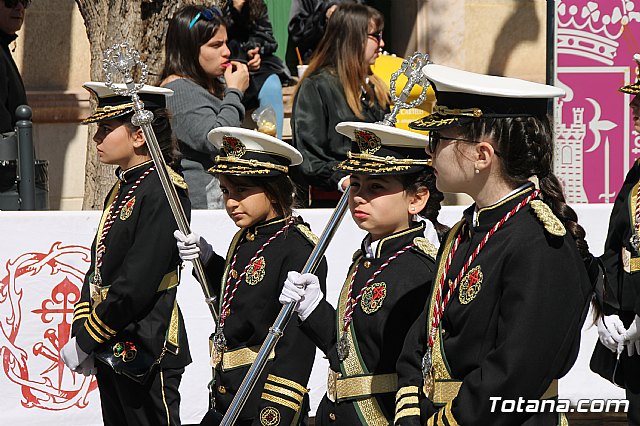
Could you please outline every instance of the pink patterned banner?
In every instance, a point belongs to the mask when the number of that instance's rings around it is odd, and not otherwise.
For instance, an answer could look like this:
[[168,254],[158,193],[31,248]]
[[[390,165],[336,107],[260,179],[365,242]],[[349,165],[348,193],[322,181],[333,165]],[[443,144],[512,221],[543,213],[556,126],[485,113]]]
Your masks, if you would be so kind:
[[605,0],[597,1],[575,0],[558,0],[556,4],[556,85],[566,90],[567,95],[555,103],[555,131],[556,137],[554,171],[562,182],[569,202],[576,203],[613,203],[627,172],[640,152],[640,135],[633,130],[633,123],[628,104],[632,98],[617,91],[618,88],[636,79],[633,55],[640,52],[640,0]]

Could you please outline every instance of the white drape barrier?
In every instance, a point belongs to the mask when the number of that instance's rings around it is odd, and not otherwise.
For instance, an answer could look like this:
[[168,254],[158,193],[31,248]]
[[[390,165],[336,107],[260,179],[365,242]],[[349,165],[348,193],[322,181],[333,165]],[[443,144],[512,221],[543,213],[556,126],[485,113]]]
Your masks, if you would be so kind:
[[[99,400],[95,382],[70,373],[59,360],[59,348],[68,338],[74,303],[89,263],[89,249],[98,224],[99,212],[0,212],[0,349],[3,369],[0,373],[0,416],[3,424],[34,425],[101,425]],[[185,269],[179,292],[179,300],[186,322],[193,362],[186,370],[180,389],[182,398],[181,411],[183,424],[198,423],[206,410],[207,402],[206,386],[211,376],[208,358],[208,336],[213,330],[213,321],[204,303],[200,287],[190,275],[190,266]],[[560,381],[560,397],[575,400],[582,398],[607,398],[624,397],[622,391],[589,371],[588,363],[597,335],[596,329],[585,326],[579,359],[570,373]],[[354,251],[358,248],[364,235],[347,215],[326,255],[329,265],[327,298],[334,306]],[[218,253],[225,254],[232,236],[237,229],[223,211],[194,211],[191,228],[211,242]],[[600,255],[606,234],[611,205],[579,205],[575,207],[584,226],[593,254]],[[318,352],[310,384],[313,411],[325,390],[327,363]],[[330,214],[329,210],[302,210],[301,214],[317,235],[321,232]],[[460,218],[462,207],[444,207],[440,216],[441,222],[451,225]]]

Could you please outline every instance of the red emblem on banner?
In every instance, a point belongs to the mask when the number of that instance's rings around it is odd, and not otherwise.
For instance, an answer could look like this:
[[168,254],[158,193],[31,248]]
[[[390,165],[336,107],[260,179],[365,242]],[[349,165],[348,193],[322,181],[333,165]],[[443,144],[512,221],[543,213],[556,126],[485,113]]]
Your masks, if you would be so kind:
[[71,372],[60,359],[60,349],[69,341],[74,305],[79,299],[84,275],[90,263],[90,250],[82,246],[62,246],[60,242],[55,242],[48,253],[31,252],[23,254],[14,259],[6,261],[4,275],[0,281],[0,348],[3,370],[7,378],[19,387],[22,395],[22,405],[26,408],[39,408],[47,410],[63,410],[75,406],[82,408],[88,405],[87,395],[98,386],[92,375],[87,377]]

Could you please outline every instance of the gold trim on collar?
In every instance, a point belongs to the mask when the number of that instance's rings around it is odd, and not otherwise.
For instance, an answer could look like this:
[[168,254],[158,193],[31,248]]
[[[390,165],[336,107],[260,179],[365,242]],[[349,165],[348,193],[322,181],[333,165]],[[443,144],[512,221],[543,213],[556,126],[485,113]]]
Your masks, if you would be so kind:
[[480,214],[486,211],[493,210],[503,205],[509,201],[528,192],[533,191],[534,186],[527,186],[527,187],[498,202],[495,204],[479,209],[477,212],[474,226],[480,226]]
[[432,114],[437,114],[445,116],[467,116],[477,118],[484,116],[482,110],[478,108],[454,109],[448,107],[443,105],[435,105]]
[[254,229],[254,234],[258,235],[258,230],[267,226],[268,226],[282,222],[287,221],[291,218],[291,216],[287,216],[280,219],[271,220],[267,222],[260,224],[256,225]]
[[418,226],[409,228],[409,229],[392,234],[385,237],[381,239],[377,247],[375,256],[376,258],[380,257],[382,247],[385,242],[389,241],[408,234],[418,230],[424,230],[424,224],[420,223]]
[[[254,168],[262,167],[268,169],[279,171],[283,173],[288,173],[288,167],[279,165],[272,163],[259,161],[254,159],[248,160],[228,156],[224,157],[220,156],[215,156],[215,163],[225,162],[230,163],[235,163],[245,165]],[[214,169],[215,166],[211,168]]]

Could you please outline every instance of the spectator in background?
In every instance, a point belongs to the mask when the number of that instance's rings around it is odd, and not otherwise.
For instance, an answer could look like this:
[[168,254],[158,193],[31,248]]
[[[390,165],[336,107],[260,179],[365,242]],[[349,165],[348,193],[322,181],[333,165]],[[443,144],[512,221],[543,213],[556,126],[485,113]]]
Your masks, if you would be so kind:
[[288,28],[289,38],[287,50],[287,63],[291,69],[295,69],[298,61],[295,49],[297,47],[304,63],[307,63],[311,57],[313,52],[323,36],[327,21],[339,3],[365,3],[361,0],[292,0]]
[[174,90],[174,95],[167,100],[167,107],[173,113],[172,125],[183,156],[181,164],[189,189],[189,196],[193,209],[222,209],[224,205],[218,179],[207,172],[218,152],[207,140],[207,135],[211,129],[223,126],[241,127],[246,112],[242,102],[243,95],[249,84],[249,74],[247,65],[230,60],[230,51],[227,46],[227,33],[221,11],[217,8],[208,9],[202,6],[185,6],[177,11],[169,23],[165,45],[165,63],[161,78],[161,85]]
[[229,45],[232,59],[242,62],[246,62],[251,75],[250,84],[243,99],[244,106],[248,109],[254,109],[259,106],[271,105],[276,113],[276,121],[277,137],[281,139],[284,117],[282,90],[282,85],[290,85],[294,83],[288,70],[280,58],[274,55],[278,47],[269,18],[267,7],[264,0],[227,0],[223,8],[228,30]]
[[0,43],[2,50],[0,61],[0,133],[13,132],[16,120],[15,113],[17,107],[27,103],[27,99],[23,82],[18,69],[13,59],[9,45],[17,38],[16,32],[19,31],[23,23],[26,9],[30,4],[32,0],[3,0],[0,4]]
[[338,123],[346,121],[376,122],[382,120],[389,107],[389,90],[386,84],[371,72],[371,68],[383,47],[382,32],[384,25],[383,16],[375,9],[361,4],[342,4],[337,7],[328,23],[326,31],[299,85],[293,102],[292,119],[293,145],[303,154],[304,162],[294,170],[296,183],[309,186],[310,206],[315,207],[334,207],[340,196],[337,188],[348,186],[347,173],[336,170],[337,163],[346,159],[352,140],[336,132],[335,127]]

